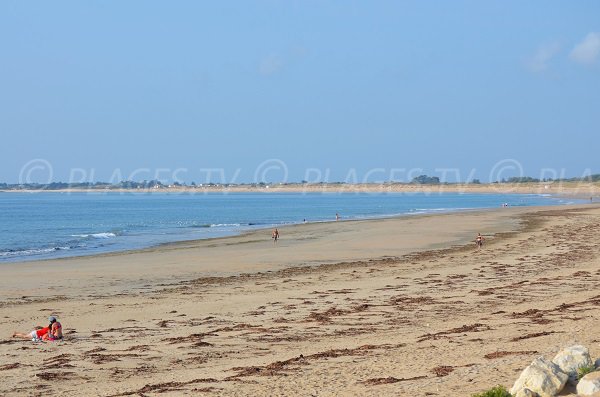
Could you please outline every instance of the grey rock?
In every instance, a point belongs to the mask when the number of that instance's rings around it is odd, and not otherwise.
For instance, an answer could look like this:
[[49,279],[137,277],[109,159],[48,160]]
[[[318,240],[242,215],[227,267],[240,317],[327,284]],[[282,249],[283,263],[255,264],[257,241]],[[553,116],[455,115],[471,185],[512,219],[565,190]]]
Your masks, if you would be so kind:
[[586,396],[592,395],[595,393],[600,392],[600,372],[591,372],[582,378],[577,385],[577,392],[579,395]]
[[562,350],[556,355],[552,361],[555,364],[565,373],[569,375],[569,379],[571,383],[576,384],[578,377],[578,369],[582,367],[589,367],[595,365],[589,354],[589,350],[585,347],[581,345],[573,345]]
[[527,393],[523,390],[528,388],[530,392],[536,393],[541,397],[554,397],[563,389],[569,377],[555,364],[540,356],[532,362],[529,366],[525,368],[509,392],[513,395],[520,393]]

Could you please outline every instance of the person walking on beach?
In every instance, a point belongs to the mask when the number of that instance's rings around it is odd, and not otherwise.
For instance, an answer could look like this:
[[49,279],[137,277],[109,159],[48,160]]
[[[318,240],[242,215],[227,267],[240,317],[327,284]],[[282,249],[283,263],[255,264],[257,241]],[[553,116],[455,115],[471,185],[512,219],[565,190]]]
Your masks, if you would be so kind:
[[13,338],[30,339],[35,342],[40,341],[52,341],[62,339],[62,326],[53,315],[48,318],[50,324],[44,328],[40,327],[28,333],[22,333],[14,332],[12,336]]
[[336,213],[336,221],[339,221],[340,218],[339,213]]
[[274,244],[276,243],[279,237],[279,233],[277,228],[275,228],[272,233],[272,237]]
[[476,244],[479,250],[481,247],[482,249],[483,243],[485,239],[479,232],[475,240]]

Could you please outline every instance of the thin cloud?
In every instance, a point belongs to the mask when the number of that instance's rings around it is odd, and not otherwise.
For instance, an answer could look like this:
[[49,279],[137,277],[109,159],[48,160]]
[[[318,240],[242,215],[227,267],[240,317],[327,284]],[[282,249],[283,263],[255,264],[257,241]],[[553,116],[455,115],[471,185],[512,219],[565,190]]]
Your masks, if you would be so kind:
[[541,72],[545,71],[548,67],[549,62],[559,53],[561,49],[561,45],[557,42],[541,45],[534,54],[526,61],[526,65],[528,69],[534,72]]
[[259,68],[259,73],[265,76],[269,76],[274,74],[280,71],[284,64],[283,60],[275,54],[271,54],[260,61]]
[[584,39],[584,40],[576,45],[571,52],[569,56],[573,61],[586,65],[590,65],[596,62],[600,56],[600,33],[594,32],[590,32]]

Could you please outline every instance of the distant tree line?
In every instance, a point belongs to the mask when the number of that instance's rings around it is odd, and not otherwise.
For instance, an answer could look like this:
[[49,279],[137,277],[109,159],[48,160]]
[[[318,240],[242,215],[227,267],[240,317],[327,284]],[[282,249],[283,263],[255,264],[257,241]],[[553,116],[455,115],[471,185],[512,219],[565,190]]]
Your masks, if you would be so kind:
[[435,176],[431,177],[426,175],[421,175],[412,179],[411,184],[438,184],[441,182],[440,181],[439,177],[435,177]]
[[560,178],[556,179],[550,178],[546,178],[542,179],[525,176],[526,177],[516,177],[504,178],[500,181],[495,183],[529,183],[552,182],[600,182],[600,174],[593,174],[591,175],[582,177],[566,178]]

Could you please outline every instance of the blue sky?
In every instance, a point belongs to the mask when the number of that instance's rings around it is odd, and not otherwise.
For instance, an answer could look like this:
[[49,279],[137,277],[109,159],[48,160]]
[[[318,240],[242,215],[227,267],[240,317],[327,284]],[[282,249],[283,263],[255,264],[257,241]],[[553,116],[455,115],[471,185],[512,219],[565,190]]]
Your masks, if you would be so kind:
[[276,181],[349,181],[403,179],[420,172],[439,176],[442,169],[458,169],[447,175],[448,180],[474,177],[486,181],[505,163],[507,175],[519,167],[530,176],[580,176],[588,170],[600,172],[597,160],[600,136],[600,1],[496,1],[408,1],[182,1],[172,2],[144,1],[30,2],[0,1],[0,131],[1,138],[0,181],[15,182],[25,179],[44,183],[49,176],[39,165],[50,166],[52,180],[83,180],[150,179],[227,182]]

